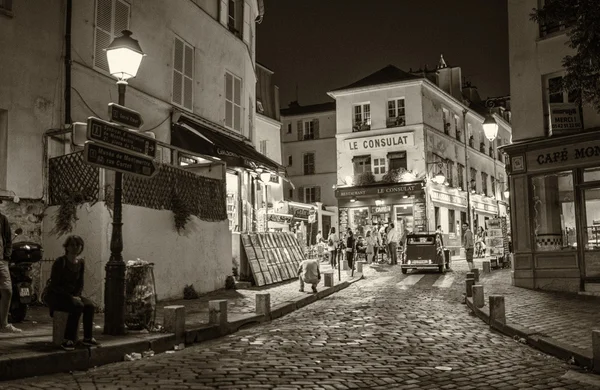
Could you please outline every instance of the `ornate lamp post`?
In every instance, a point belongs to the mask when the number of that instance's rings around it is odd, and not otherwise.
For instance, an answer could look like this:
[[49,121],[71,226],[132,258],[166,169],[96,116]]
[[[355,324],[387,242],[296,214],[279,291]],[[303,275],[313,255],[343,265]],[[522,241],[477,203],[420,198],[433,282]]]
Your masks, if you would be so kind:
[[[110,246],[111,253],[110,258],[105,268],[106,273],[104,298],[105,304],[105,314],[104,333],[110,335],[121,335],[125,333],[124,321],[125,317],[125,265],[122,255],[123,246],[122,229],[122,172],[115,172],[114,197],[114,213],[112,225],[112,232]],[[110,74],[117,78],[118,92],[119,96],[118,104],[124,106],[127,80],[136,76],[144,54],[137,40],[133,39],[129,30],[123,30],[122,36],[115,38],[106,50]]]
[[[484,133],[486,137],[490,142],[490,143],[495,142],[498,132],[498,125],[491,113],[487,114],[483,123],[483,127]],[[500,216],[499,207],[499,202],[496,188],[494,188],[494,197],[496,201],[497,207],[497,215]],[[496,162],[495,156],[492,156],[493,160],[494,170],[494,176],[497,181]],[[494,150],[496,149],[494,146]]]

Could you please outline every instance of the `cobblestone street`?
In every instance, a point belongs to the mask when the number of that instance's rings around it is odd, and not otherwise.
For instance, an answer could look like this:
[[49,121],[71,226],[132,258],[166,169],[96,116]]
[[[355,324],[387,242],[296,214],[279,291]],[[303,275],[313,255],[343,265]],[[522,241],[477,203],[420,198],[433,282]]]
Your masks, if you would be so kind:
[[235,334],[170,354],[163,354],[137,361],[113,364],[89,371],[0,383],[0,389],[94,389],[98,388],[117,389],[250,389],[269,388],[292,389],[508,389],[598,389],[591,383],[581,379],[593,380],[594,376],[577,372],[575,368],[506,337],[492,332],[461,304],[463,289],[464,269],[441,276],[435,273],[401,275],[399,268],[379,266],[366,272],[367,278],[336,294],[270,323],[243,330]]

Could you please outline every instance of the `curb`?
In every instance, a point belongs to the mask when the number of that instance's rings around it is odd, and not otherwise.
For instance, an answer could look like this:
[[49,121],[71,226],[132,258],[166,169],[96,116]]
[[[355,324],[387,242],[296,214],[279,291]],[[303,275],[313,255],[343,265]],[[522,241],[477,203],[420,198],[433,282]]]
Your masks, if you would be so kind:
[[576,364],[582,367],[587,367],[591,368],[593,364],[593,357],[592,352],[578,348],[556,340],[550,337],[522,326],[508,322],[504,324],[496,321],[490,321],[489,316],[489,307],[477,308],[473,303],[472,298],[466,298],[467,307],[479,318],[493,329],[503,334],[512,338],[517,337],[520,339],[525,339],[527,344],[549,355],[551,355],[563,360],[567,360],[574,358]]
[[[68,352],[58,350],[48,342],[48,352],[32,352],[9,356],[0,356],[0,384],[2,381],[34,377],[72,371],[84,371],[99,366],[123,361],[123,355],[135,352],[140,353],[151,350],[156,354],[172,350],[178,343],[175,334],[150,334],[142,338],[134,334],[128,339],[119,338],[106,341],[99,347],[78,349]],[[363,274],[358,274],[353,278],[320,291],[316,294],[281,303],[272,307],[270,315],[247,314],[223,327],[216,325],[206,324],[186,329],[182,338],[187,346],[219,338],[236,332],[246,326],[252,326],[274,320],[344,289],[363,278]]]

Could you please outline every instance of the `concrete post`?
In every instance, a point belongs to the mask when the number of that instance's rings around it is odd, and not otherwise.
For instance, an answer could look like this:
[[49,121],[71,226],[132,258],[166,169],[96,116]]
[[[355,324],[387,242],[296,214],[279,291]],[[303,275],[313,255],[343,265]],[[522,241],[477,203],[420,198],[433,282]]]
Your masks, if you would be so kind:
[[227,314],[227,300],[210,300],[209,303],[209,324],[216,325],[224,326],[228,323]]
[[473,285],[472,289],[473,301],[475,307],[480,308],[484,306],[484,289],[483,285]]
[[491,268],[490,261],[484,261],[482,262],[483,268],[483,273],[491,273]]
[[600,330],[592,330],[592,342],[593,364],[593,372],[597,374],[600,374]]
[[468,297],[472,297],[472,288],[474,284],[474,279],[470,278],[467,278],[466,281],[466,296]]
[[342,270],[346,271],[350,269],[349,268],[348,261],[344,259],[342,262]]
[[184,342],[185,332],[185,306],[179,305],[174,305],[170,306],[165,306],[163,310],[163,323],[166,333],[174,333],[176,338],[177,343]]
[[474,268],[470,271],[474,274],[474,278],[476,284],[477,283],[479,282],[480,270],[478,268]]
[[256,314],[261,315],[269,316],[271,312],[270,295],[269,293],[257,293],[255,297],[256,307]]
[[475,279],[475,276],[473,272],[471,271],[466,274],[466,279]]
[[362,261],[358,261],[356,264],[356,271],[360,273],[364,272],[363,271],[363,266],[364,262]]
[[333,272],[326,272],[322,275],[324,275],[324,286],[327,287],[333,287],[334,283],[334,276]]
[[490,324],[497,322],[502,324],[506,324],[505,309],[505,305],[504,296],[496,295],[489,296],[490,320]]

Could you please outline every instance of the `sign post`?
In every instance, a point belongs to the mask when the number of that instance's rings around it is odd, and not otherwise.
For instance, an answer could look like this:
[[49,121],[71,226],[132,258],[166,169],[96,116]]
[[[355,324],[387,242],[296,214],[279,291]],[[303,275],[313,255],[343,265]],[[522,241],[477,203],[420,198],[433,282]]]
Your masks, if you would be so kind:
[[109,147],[93,141],[87,141],[84,147],[84,161],[91,165],[137,176],[146,178],[153,177],[158,171],[156,163],[153,159],[146,157],[140,156],[120,150],[116,148]]
[[112,147],[117,147],[132,152],[153,158],[156,156],[157,143],[154,139],[132,131],[127,130],[110,122],[107,122],[97,118],[91,117],[87,119],[87,138],[93,141],[97,141]]

